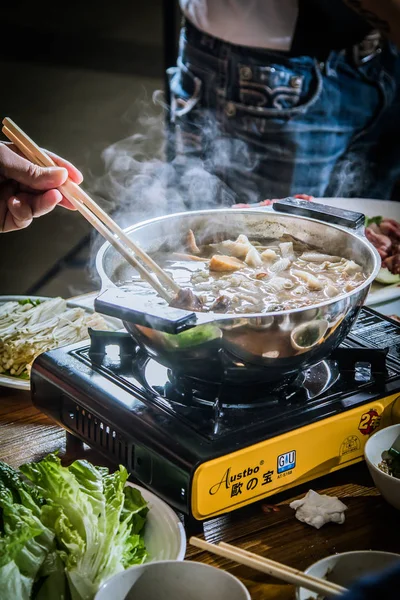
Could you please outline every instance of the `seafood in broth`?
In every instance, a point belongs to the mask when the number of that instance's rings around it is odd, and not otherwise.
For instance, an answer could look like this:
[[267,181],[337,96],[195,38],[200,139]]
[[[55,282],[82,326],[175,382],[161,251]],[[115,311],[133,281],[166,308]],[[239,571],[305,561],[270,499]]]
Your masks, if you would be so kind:
[[[264,313],[288,310],[314,305],[351,291],[366,281],[366,276],[361,266],[349,258],[327,254],[322,250],[311,247],[287,235],[280,239],[272,240],[249,240],[243,233],[234,240],[228,239],[214,243],[199,245],[191,229],[187,236],[185,252],[160,251],[152,256],[174,279],[180,287],[195,294],[199,301],[197,310],[228,313]],[[148,285],[143,282],[136,282],[142,287],[149,291]],[[126,280],[123,285],[128,286]]]

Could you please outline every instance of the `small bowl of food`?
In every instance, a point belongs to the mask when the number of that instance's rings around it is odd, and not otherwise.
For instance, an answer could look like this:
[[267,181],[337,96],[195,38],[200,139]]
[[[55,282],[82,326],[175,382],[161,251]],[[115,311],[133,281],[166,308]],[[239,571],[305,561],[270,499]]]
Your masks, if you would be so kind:
[[223,570],[212,566],[192,561],[159,561],[136,566],[119,573],[105,582],[96,595],[95,600],[152,600],[175,600],[180,597],[189,600],[234,600],[251,600],[250,594],[240,580]]
[[366,444],[364,452],[366,462],[375,485],[387,502],[400,511],[400,453],[396,448],[398,445],[400,451],[400,439],[396,445],[396,441],[400,436],[400,424],[396,424],[380,430],[373,434]]
[[[368,551],[357,551],[342,553],[327,557],[313,564],[305,570],[305,574],[325,579],[346,588],[351,587],[356,581],[365,576],[380,572],[390,568],[400,562],[400,555],[392,553],[367,550]],[[296,600],[323,600],[324,597],[315,592],[312,592],[304,588],[297,588],[296,593]]]

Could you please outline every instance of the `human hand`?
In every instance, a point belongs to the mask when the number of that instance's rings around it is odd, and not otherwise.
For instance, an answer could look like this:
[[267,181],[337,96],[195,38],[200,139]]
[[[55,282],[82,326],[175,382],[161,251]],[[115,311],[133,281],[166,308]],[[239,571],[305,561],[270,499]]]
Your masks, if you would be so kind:
[[31,224],[33,219],[46,214],[59,205],[74,211],[72,204],[64,197],[58,189],[68,178],[80,185],[84,177],[73,165],[54,154],[47,152],[57,166],[46,168],[35,165],[21,155],[13,144],[0,143],[0,232],[7,232],[24,228]]

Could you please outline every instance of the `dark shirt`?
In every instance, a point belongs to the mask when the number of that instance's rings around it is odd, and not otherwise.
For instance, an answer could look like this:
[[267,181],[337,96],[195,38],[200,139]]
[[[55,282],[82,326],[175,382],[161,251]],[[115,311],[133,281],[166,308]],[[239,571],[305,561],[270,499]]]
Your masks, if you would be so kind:
[[400,600],[400,564],[395,567],[390,569],[379,575],[371,576],[363,578],[357,583],[345,594],[341,598],[341,600]]
[[291,49],[292,54],[300,54],[317,55],[325,51],[338,50],[350,47],[361,42],[372,29],[371,25],[349,7],[341,0],[300,0],[298,5],[299,13]]

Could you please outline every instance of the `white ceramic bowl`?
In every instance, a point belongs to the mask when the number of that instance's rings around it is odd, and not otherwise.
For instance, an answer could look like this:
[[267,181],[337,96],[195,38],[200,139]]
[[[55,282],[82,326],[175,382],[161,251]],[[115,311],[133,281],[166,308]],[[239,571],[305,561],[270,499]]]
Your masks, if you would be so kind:
[[132,486],[140,491],[144,499],[148,502],[149,510],[146,520],[146,524],[144,537],[144,541],[149,554],[149,562],[156,561],[174,560],[183,561],[186,551],[186,534],[182,523],[174,511],[163,501],[148,490],[130,482],[126,484]]
[[400,434],[400,424],[396,424],[378,431],[372,435],[365,445],[364,454],[367,465],[375,485],[386,500],[389,503],[400,511],[400,480],[381,471],[378,466],[382,459],[382,452],[389,450],[393,443]]
[[[400,561],[400,555],[390,553],[374,551],[354,551],[330,556],[315,563],[306,569],[305,573],[311,575],[321,578],[326,578],[335,583],[347,588],[351,586],[357,580],[364,576],[377,572],[382,571]],[[319,597],[317,593],[299,587],[296,591],[296,596],[297,600],[311,600]]]
[[237,578],[223,570],[202,563],[186,561],[181,562],[173,561],[161,561],[132,567],[112,577],[103,585],[95,596],[95,600],[176,600],[180,599],[189,600],[252,600],[246,588]]

